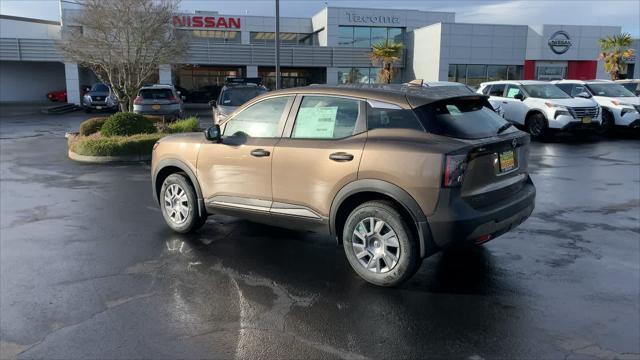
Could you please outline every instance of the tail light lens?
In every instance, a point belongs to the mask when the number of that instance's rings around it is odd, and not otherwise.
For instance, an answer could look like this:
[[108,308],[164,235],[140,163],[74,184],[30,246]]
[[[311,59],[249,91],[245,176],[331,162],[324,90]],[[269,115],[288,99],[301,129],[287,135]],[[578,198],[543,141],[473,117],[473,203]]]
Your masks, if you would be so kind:
[[446,155],[445,160],[445,168],[443,180],[443,185],[446,187],[455,187],[460,186],[463,180],[464,175],[467,165],[467,154],[463,155]]
[[180,103],[180,100],[174,96],[172,96],[167,99],[169,100],[171,104],[175,104]]
[[138,105],[142,104],[143,99],[142,98],[141,96],[137,96],[134,100],[134,104]]

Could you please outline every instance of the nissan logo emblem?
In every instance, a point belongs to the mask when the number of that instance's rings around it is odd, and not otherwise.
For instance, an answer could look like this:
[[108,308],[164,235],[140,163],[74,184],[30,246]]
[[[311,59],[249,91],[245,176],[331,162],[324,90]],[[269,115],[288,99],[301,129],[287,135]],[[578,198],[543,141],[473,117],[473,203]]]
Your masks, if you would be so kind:
[[572,44],[570,37],[567,32],[563,31],[558,31],[553,33],[549,39],[548,44],[551,50],[556,54],[563,54],[568,51]]

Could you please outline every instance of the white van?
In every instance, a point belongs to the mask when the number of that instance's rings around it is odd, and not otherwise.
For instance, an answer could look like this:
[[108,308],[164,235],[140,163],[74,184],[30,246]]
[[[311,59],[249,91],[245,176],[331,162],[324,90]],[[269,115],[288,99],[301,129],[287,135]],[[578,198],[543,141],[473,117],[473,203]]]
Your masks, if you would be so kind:
[[602,128],[603,132],[607,132],[615,128],[640,129],[640,98],[623,86],[609,80],[592,80],[588,81],[574,80],[561,80],[552,82],[555,84],[569,95],[574,96],[582,96],[593,99],[603,108],[602,123]]
[[600,107],[593,99],[573,98],[553,84],[541,81],[515,80],[506,80],[482,83],[477,92],[490,96],[491,101],[499,102],[503,109],[505,119],[525,129],[535,138],[541,138],[555,130],[569,131],[588,130],[599,130],[601,122],[601,112]]

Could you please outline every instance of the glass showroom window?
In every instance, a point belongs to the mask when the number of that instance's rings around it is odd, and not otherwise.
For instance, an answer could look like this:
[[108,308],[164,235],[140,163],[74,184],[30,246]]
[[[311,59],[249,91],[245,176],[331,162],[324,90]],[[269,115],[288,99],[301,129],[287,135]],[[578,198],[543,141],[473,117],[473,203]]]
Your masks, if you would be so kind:
[[373,27],[364,27],[340,26],[339,29],[338,42],[338,46],[345,47],[349,47],[366,48],[370,47],[374,44],[386,41],[400,43],[404,43],[405,28]]
[[[377,67],[366,67],[362,68],[338,68],[338,84],[373,84],[378,83],[378,74],[381,68]],[[401,78],[402,78],[400,69],[395,69],[396,71],[392,79],[392,83],[399,83]]]
[[[288,46],[312,46],[314,42],[313,41],[313,34],[297,33],[281,33],[280,36],[281,45]],[[273,46],[275,43],[275,32],[250,32],[250,43],[258,45]]]
[[183,33],[193,38],[208,39],[213,42],[226,43],[240,43],[241,41],[240,32],[236,31],[207,30],[179,30]]
[[507,80],[517,80],[522,79],[522,74],[523,66],[517,65],[478,65],[456,64],[449,64],[448,80],[451,81],[463,83],[472,86],[477,86],[484,81]]

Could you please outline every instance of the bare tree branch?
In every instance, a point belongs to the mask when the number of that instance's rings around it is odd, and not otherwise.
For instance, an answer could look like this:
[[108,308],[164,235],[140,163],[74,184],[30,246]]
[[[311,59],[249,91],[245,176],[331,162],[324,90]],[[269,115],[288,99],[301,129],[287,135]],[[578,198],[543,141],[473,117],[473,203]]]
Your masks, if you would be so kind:
[[183,38],[173,29],[172,16],[180,10],[178,0],[82,0],[85,9],[75,20],[76,24],[82,27],[82,32],[68,32],[60,46],[67,59],[78,63],[93,70],[98,78],[112,87],[123,111],[132,111],[134,98],[145,81],[156,72],[161,64],[170,64],[184,54],[187,45]]

